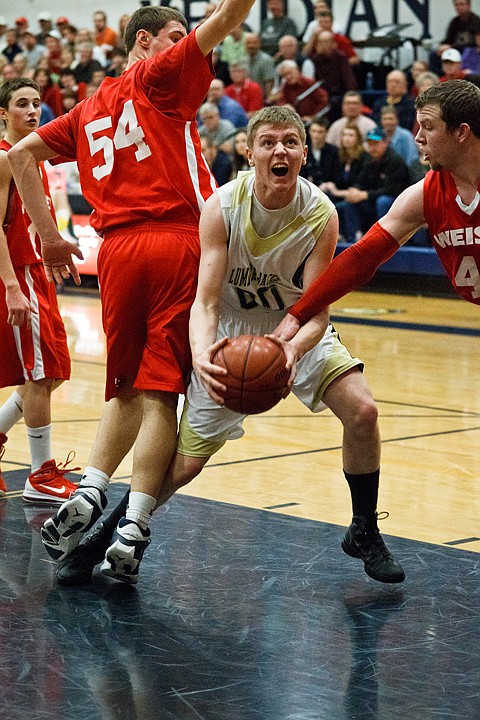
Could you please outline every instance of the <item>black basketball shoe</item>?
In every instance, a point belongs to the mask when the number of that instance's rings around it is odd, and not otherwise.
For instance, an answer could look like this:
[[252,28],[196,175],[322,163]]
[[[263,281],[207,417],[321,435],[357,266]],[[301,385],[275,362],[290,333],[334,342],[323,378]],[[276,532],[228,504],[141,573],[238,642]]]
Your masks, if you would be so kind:
[[102,524],[89,535],[67,556],[57,565],[56,572],[56,576],[59,583],[67,585],[73,585],[84,584],[90,582],[92,577],[93,571],[96,565],[103,561],[106,551],[111,544],[114,529],[107,528]]
[[365,572],[372,578],[383,583],[399,583],[405,579],[405,573],[401,566],[393,557],[386,546],[377,526],[377,516],[369,522],[368,518],[361,516],[353,516],[352,521],[345,534],[342,544],[342,548],[349,556],[362,559],[365,566]]

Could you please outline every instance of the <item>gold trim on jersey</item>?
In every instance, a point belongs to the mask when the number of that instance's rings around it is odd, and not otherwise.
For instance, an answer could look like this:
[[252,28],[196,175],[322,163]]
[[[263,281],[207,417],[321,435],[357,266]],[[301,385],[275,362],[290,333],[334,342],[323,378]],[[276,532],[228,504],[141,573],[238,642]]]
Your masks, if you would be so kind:
[[318,238],[323,231],[334,209],[333,205],[320,190],[318,196],[313,196],[301,213],[286,226],[279,231],[268,237],[262,237],[257,234],[251,222],[254,171],[242,171],[238,174],[232,195],[230,209],[234,209],[242,205],[244,234],[246,245],[254,256],[259,257],[280,245],[303,226],[307,226],[314,237]]

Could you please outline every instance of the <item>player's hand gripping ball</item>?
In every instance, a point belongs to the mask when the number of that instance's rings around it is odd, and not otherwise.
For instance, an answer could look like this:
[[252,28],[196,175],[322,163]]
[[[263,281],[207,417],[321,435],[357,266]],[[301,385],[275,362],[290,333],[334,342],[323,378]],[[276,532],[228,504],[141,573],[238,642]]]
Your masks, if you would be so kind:
[[283,349],[272,340],[266,337],[257,335],[242,335],[235,338],[230,338],[227,343],[218,350],[212,359],[213,363],[225,368],[228,374],[222,377],[221,382],[228,388],[224,394],[220,393],[224,399],[225,406],[230,409],[243,414],[255,414],[265,412],[277,404],[285,395],[289,372],[285,367],[287,359]]

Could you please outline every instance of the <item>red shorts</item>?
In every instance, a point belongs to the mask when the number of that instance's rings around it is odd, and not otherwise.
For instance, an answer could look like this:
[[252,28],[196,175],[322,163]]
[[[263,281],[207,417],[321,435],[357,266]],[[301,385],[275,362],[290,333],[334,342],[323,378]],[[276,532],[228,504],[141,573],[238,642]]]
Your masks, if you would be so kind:
[[97,263],[102,309],[102,317],[107,345],[107,371],[105,397],[107,401],[116,395],[122,387],[131,385],[140,390],[156,390],[177,393],[185,392],[191,367],[188,327],[190,311],[196,291],[200,250],[198,228],[158,222],[107,232],[99,252]]
[[38,312],[32,314],[32,326],[28,329],[24,323],[21,327],[7,324],[8,313],[5,299],[4,288],[0,293],[0,388],[22,384],[27,380],[34,381],[46,378],[69,380],[70,376],[70,360],[65,329],[58,307],[55,285],[47,281],[43,264],[35,264],[14,269],[23,292]]

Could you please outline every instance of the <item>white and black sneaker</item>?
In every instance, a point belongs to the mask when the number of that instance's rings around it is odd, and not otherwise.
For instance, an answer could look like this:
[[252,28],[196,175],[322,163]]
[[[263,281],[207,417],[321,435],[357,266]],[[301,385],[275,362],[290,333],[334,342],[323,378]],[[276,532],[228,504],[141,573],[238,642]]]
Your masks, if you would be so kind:
[[78,545],[82,537],[96,522],[101,516],[107,504],[107,497],[101,490],[88,486],[78,488],[71,498],[62,504],[55,516],[44,523],[41,533],[43,543],[48,554],[56,561],[61,561]]
[[150,543],[150,529],[143,530],[135,521],[124,518],[120,520],[112,539],[112,544],[107,550],[104,561],[101,567],[101,572],[108,576],[134,585],[138,582],[139,568],[144,552]]

